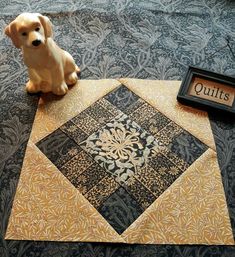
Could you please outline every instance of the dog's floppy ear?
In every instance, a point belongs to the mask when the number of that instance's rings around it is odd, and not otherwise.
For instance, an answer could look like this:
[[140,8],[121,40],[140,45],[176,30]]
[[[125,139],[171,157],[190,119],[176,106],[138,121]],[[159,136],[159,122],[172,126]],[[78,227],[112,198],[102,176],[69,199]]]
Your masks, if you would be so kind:
[[5,29],[5,34],[9,37],[10,37],[12,41],[15,46],[15,47],[20,48],[21,46],[19,38],[17,33],[16,22],[14,21],[10,23]]
[[46,16],[44,16],[40,14],[38,14],[38,16],[42,25],[44,29],[45,35],[45,37],[52,37],[52,24],[48,17]]

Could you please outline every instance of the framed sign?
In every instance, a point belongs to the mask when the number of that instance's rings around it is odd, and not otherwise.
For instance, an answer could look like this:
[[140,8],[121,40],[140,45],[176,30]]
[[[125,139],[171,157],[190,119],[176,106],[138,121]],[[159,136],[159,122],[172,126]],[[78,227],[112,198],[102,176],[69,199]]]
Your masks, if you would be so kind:
[[183,81],[182,82],[179,92],[177,96],[177,100],[182,103],[188,105],[198,108],[202,108],[207,110],[212,109],[220,111],[224,111],[235,114],[235,78],[231,77],[205,70],[194,67],[189,67],[189,68]]

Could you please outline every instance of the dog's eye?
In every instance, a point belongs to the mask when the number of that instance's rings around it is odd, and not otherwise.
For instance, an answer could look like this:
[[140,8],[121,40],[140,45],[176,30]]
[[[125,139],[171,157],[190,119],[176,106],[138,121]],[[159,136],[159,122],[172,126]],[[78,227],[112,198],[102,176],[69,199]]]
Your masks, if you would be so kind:
[[35,30],[35,31],[39,31],[40,29],[38,26]]
[[28,33],[24,32],[23,31],[22,36],[27,36],[27,34]]

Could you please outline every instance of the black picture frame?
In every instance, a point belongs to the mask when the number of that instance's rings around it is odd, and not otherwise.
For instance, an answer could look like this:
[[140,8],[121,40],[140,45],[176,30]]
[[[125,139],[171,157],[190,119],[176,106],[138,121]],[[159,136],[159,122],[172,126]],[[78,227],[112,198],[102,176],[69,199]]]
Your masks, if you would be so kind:
[[[177,99],[180,103],[208,111],[214,110],[212,111],[225,112],[234,115],[235,113],[235,78],[216,73],[211,71],[191,66],[189,66],[188,70],[183,80],[179,91],[177,97]],[[203,81],[207,81],[209,85],[214,82],[217,86],[212,89],[209,97],[207,98],[214,98],[213,100],[208,99],[204,99],[199,96],[191,95],[190,92],[191,91],[190,87],[194,87],[195,92],[196,85],[192,85],[194,79],[200,79]],[[223,103],[215,102],[219,99],[220,101],[225,101],[226,95],[231,96],[228,94],[223,94],[224,92],[220,89],[224,98],[225,99],[221,100],[219,98],[219,91],[218,84],[221,84],[222,89],[224,88],[229,89],[233,98],[233,103],[229,105]],[[205,93],[206,84],[205,87],[201,82],[202,86],[199,86],[199,89],[203,88]],[[204,86],[205,88],[201,87]],[[216,100],[215,95],[217,98]],[[208,93],[208,87],[207,90]]]

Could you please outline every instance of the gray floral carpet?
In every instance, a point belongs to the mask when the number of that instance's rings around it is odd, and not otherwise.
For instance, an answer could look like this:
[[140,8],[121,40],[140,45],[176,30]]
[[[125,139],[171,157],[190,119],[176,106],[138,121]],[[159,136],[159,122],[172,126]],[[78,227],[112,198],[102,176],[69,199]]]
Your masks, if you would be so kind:
[[[188,65],[193,65],[235,77],[235,2],[231,0],[201,0],[197,1],[177,0],[151,0],[147,1],[119,0],[79,0],[60,0],[56,1],[48,0],[12,0],[6,1],[0,0],[0,140],[0,257],[14,256],[21,257],[47,256],[62,257],[68,256],[99,257],[153,256],[166,257],[200,257],[235,256],[235,248],[226,246],[172,245],[126,245],[87,243],[69,243],[18,241],[5,241],[4,237],[20,172],[26,146],[37,106],[38,96],[30,96],[25,93],[24,87],[27,77],[27,72],[22,60],[22,53],[13,46],[9,39],[4,34],[4,27],[21,12],[39,12],[48,16],[54,25],[54,36],[57,43],[72,54],[81,69],[81,79],[92,79],[128,77],[148,79],[181,80],[186,72]],[[235,121],[228,118],[219,116],[211,113],[210,118],[217,148],[218,156],[233,230],[235,234]]]

